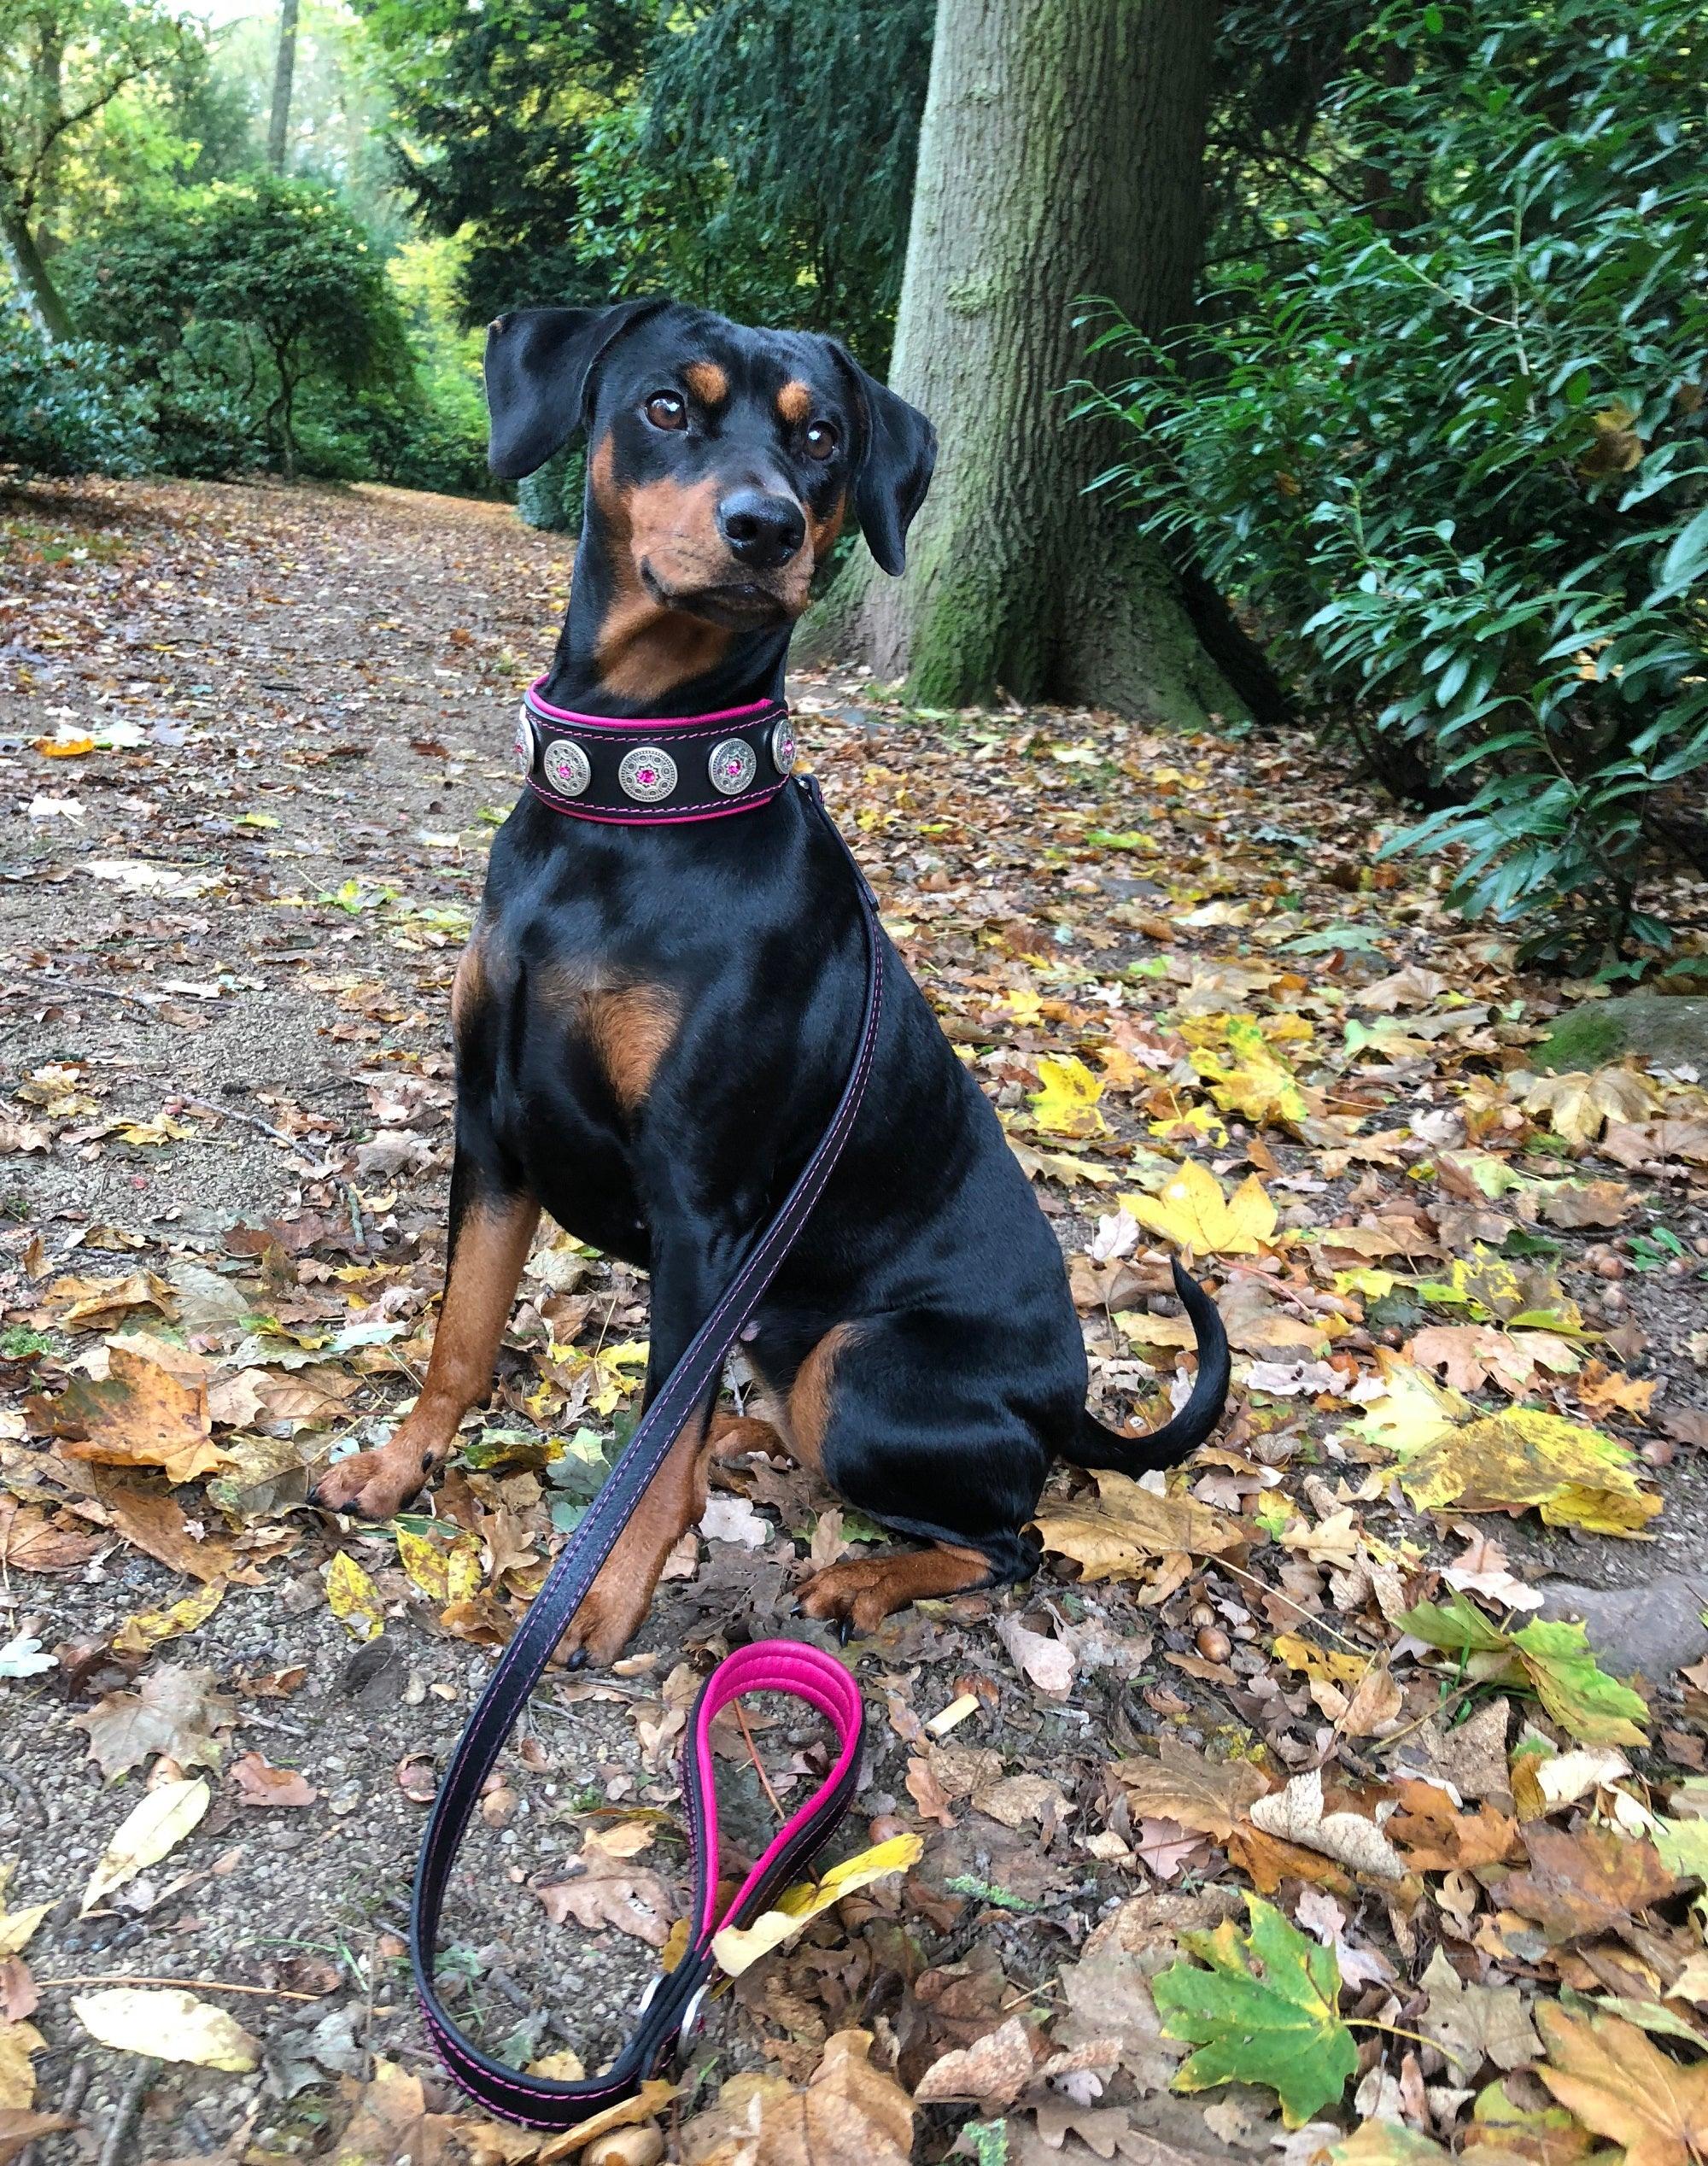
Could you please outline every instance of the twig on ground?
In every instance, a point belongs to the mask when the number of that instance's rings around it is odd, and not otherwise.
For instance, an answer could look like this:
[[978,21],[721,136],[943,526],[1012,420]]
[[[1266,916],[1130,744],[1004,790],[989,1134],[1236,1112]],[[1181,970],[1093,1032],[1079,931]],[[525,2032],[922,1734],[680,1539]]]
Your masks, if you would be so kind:
[[[75,2060],[68,2075],[61,2100],[52,2110],[65,2116],[74,2123],[79,2116],[82,2102],[90,2085],[93,2070],[81,2058]],[[16,2166],[38,2166],[39,2144],[32,2141],[20,2156]]]
[[116,2105],[96,2166],[120,2166],[126,2156],[131,2128],[137,2116],[143,2096],[157,2075],[159,2063],[146,2057],[138,2062]]
[[779,1823],[782,1823],[787,1817],[767,1775],[740,1700],[730,1703],[759,1782]]
[[51,1817],[36,1793],[20,1774],[3,1762],[0,1762],[0,1781],[17,1794],[32,1814],[36,1826],[45,1827],[52,1824]]
[[204,1978],[173,1976],[138,1976],[124,1974],[110,1974],[35,1979],[37,1986],[43,1988],[141,1987],[216,1992],[310,2002],[324,1999],[325,1995],[295,1990],[229,1982]]
[[324,1176],[330,1173],[330,1168],[316,1164],[297,1139],[263,1118],[237,1108],[196,1098],[185,1098],[181,1102],[187,1109],[196,1110],[220,1118],[229,1119],[248,1127],[284,1145],[319,1175]]

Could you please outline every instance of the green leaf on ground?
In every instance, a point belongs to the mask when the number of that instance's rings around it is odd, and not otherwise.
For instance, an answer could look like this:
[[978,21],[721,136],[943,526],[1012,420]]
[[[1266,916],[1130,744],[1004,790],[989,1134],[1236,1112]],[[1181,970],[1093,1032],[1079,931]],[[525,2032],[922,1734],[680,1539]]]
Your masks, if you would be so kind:
[[1198,2046],[1176,2073],[1174,2088],[1193,2092],[1232,2081],[1261,2083],[1278,2093],[1287,2127],[1297,2128],[1319,2110],[1339,2101],[1357,2064],[1354,2040],[1337,2011],[1342,1981],[1336,1953],[1300,1933],[1273,1905],[1247,1894],[1250,1931],[1243,1936],[1230,1919],[1210,1932],[1187,1932],[1182,1941],[1208,1968],[1178,1963],[1155,1977],[1151,1991],[1166,2034]]

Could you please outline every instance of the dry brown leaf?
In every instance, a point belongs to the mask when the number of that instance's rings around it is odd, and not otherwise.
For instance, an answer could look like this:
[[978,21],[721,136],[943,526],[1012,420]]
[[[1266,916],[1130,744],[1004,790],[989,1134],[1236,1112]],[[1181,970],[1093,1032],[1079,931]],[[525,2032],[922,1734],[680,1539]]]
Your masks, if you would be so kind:
[[90,1739],[90,1754],[109,1783],[155,1754],[167,1755],[183,1766],[218,1766],[221,1750],[214,1733],[237,1721],[236,1704],[214,1689],[214,1671],[185,1669],[162,1663],[143,1677],[137,1692],[111,1692],[88,1712],[72,1718],[72,1727],[84,1730]]
[[1251,1762],[1236,1759],[1214,1760],[1200,1751],[1166,1735],[1159,1739],[1156,1761],[1135,1759],[1116,1762],[1111,1771],[1124,1788],[1133,1815],[1173,1819],[1186,1828],[1224,1842],[1250,1806],[1269,1790],[1268,1780]]
[[21,1507],[11,1496],[0,1496],[0,1566],[44,1574],[79,1570],[104,1546],[106,1537],[90,1534],[80,1527],[50,1521],[34,1507]]
[[562,1924],[571,1919],[589,1930],[609,1925],[656,1948],[665,1946],[675,1904],[666,1884],[655,1872],[625,1866],[622,1862],[594,1855],[589,1861],[590,1870],[581,1876],[538,1888],[535,1892],[553,1924]]
[[1549,2059],[1535,2072],[1556,2099],[1591,2131],[1625,2146],[1625,2166],[1693,2166],[1708,2154],[1708,2064],[1687,2068],[1660,2052],[1637,2027],[1611,2016],[1581,2021],[1544,2002],[1535,2011]]
[[428,2112],[421,2078],[384,2059],[377,2059],[354,2114],[337,2141],[335,2166],[397,2166],[407,2159],[412,2166],[449,2166],[458,2152],[452,2148],[453,2134],[460,2134],[457,2116]]
[[173,1498],[157,1490],[144,1490],[135,1483],[97,1476],[97,1494],[114,1527],[126,1540],[173,1570],[208,1584],[228,1578],[239,1563],[232,1542],[220,1534],[196,1534],[186,1514]]
[[1557,1946],[1594,1934],[1617,1930],[1638,1913],[1676,1894],[1679,1884],[1650,1841],[1623,1837],[1609,1829],[1590,1826],[1572,1834],[1535,1823],[1524,1829],[1524,1840],[1530,1861],[1529,1871],[1511,1873],[1499,1882],[1496,1893],[1502,1906],[1537,1922],[1548,1942]]
[[233,1762],[231,1773],[238,1788],[241,1804],[253,1807],[303,1807],[313,1805],[320,1794],[300,1771],[272,1766],[259,1751],[249,1751]]
[[224,1465],[225,1455],[212,1443],[205,1377],[174,1373],[151,1342],[114,1341],[108,1349],[108,1375],[101,1381],[76,1377],[46,1411],[67,1456],[119,1466],[161,1469],[173,1484],[191,1482]]
[[1083,1580],[1144,1578],[1157,1560],[1173,1554],[1220,1556],[1247,1548],[1258,1536],[1249,1525],[1184,1495],[1158,1496],[1126,1476],[1100,1471],[1094,1478],[1099,1497],[1096,1510],[1076,1506],[1038,1513],[1036,1524],[1045,1548],[1080,1565]]
[[906,2166],[911,2154],[914,2110],[906,2093],[893,2077],[870,2065],[871,2033],[852,2029],[833,2034],[805,2090],[771,2104],[760,2117],[755,2166]]
[[915,2090],[915,2104],[922,2105],[953,2100],[977,2100],[990,2112],[1011,2105],[1031,2080],[1038,2058],[1031,2033],[1017,2017],[1011,2017],[966,2048],[943,2054],[927,2069]]
[[1420,1982],[1430,1994],[1427,2009],[1417,2020],[1417,2027],[1447,2049],[1454,2063],[1454,2082],[1470,2083],[1486,2059],[1504,2071],[1524,2066],[1540,2057],[1540,2043],[1524,1996],[1516,1987],[1487,1986],[1463,1982],[1438,1946]]
[[1351,1812],[1325,1812],[1321,1770],[1313,1770],[1292,1778],[1283,1790],[1255,1801],[1247,1817],[1261,1832],[1325,1856],[1360,1875],[1384,1882],[1400,1882],[1407,1876],[1406,1863],[1375,1823]]

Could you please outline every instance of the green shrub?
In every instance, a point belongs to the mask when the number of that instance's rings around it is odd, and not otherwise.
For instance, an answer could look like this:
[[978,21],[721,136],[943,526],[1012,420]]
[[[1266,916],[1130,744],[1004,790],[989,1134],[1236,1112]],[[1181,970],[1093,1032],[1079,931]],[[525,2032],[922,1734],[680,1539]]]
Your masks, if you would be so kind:
[[1699,0],[1464,0],[1421,7],[1387,8],[1370,39],[1381,61],[1331,100],[1330,127],[1369,205],[1307,208],[1278,237],[1281,260],[1243,266],[1205,297],[1204,328],[1161,345],[1115,321],[1096,342],[1128,357],[1132,378],[1107,400],[1132,427],[1132,449],[1104,483],[1127,490],[1149,530],[1188,542],[1208,572],[1271,629],[1313,703],[1338,705],[1381,770],[1409,779],[1430,812],[1391,846],[1455,850],[1454,902],[1469,915],[1531,919],[1526,952],[1622,969],[1633,943],[1664,947],[1668,928],[1639,905],[1639,881],[1667,850],[1708,869],[1698,807],[1708,759],[1708,194],[1701,184],[1707,26]]
[[155,462],[149,395],[128,383],[119,359],[108,348],[87,341],[50,343],[20,312],[0,309],[0,461],[32,473],[75,475],[95,471],[122,476],[143,473]]

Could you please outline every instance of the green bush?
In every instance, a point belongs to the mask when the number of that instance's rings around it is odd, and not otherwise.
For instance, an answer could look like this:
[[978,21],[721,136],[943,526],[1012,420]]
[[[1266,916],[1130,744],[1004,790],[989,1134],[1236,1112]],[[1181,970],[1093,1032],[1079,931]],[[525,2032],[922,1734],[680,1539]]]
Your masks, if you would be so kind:
[[1193,334],[1159,345],[1117,320],[1096,342],[1126,356],[1132,378],[1107,399],[1132,426],[1132,451],[1103,483],[1126,489],[1149,530],[1187,542],[1209,575],[1272,631],[1312,703],[1337,708],[1383,771],[1431,809],[1391,846],[1455,851],[1454,902],[1470,916],[1531,919],[1525,952],[1629,971],[1632,945],[1665,947],[1668,928],[1639,905],[1639,883],[1667,852],[1708,870],[1699,793],[1708,766],[1708,192],[1702,188],[1705,15],[1699,0],[1471,0],[1420,7],[1387,8],[1369,40],[1381,61],[1331,100],[1331,129],[1368,203],[1337,208],[1325,192],[1277,237],[1280,255],[1223,277]]
[[146,392],[129,384],[117,355],[101,344],[85,341],[50,343],[20,312],[0,309],[0,461],[31,473],[75,475],[95,471],[122,476],[143,473],[154,463],[151,402]]

